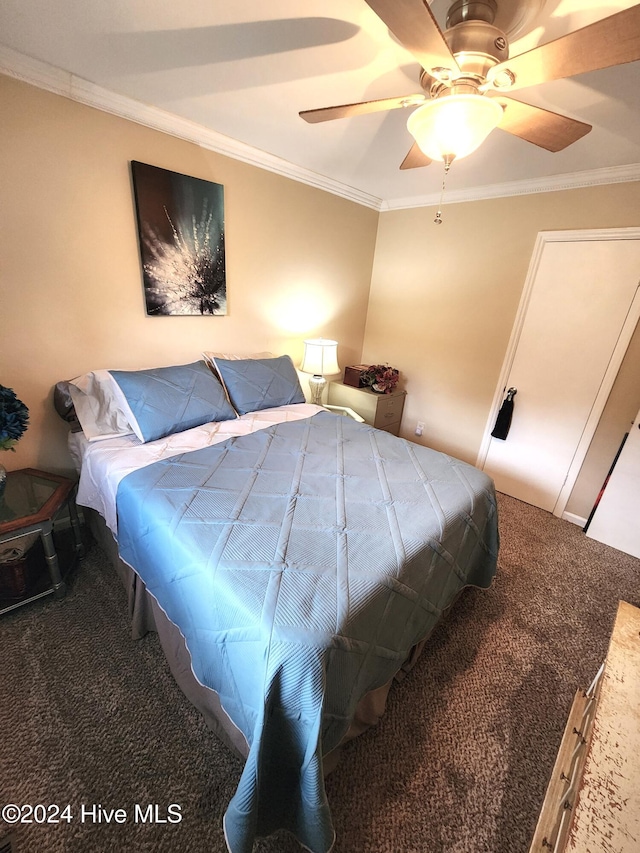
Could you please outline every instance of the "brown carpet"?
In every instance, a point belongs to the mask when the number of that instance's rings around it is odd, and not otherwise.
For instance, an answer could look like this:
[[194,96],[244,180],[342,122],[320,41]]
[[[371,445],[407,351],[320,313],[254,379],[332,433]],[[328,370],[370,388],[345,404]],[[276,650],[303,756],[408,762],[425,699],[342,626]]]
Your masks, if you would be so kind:
[[[619,598],[640,606],[640,561],[586,538],[579,528],[511,498],[500,496],[501,555],[498,576],[490,591],[467,590],[436,631],[412,673],[392,690],[383,722],[345,748],[341,765],[326,781],[337,835],[334,853],[527,853],[574,691],[591,683],[606,653]],[[225,853],[220,819],[238,781],[241,764],[214,738],[174,684],[154,635],[131,641],[124,593],[100,549],[94,546],[73,576],[69,594],[61,601],[48,600],[0,617],[1,678],[0,717],[0,803],[70,804],[71,822],[14,826],[19,853],[133,850],[137,853]],[[181,823],[135,823],[135,805],[157,804],[161,819],[172,802],[181,806]],[[125,810],[126,823],[82,821],[82,805]],[[256,853],[299,853],[301,847],[282,833],[256,844]],[[0,820],[0,841],[8,828]]]

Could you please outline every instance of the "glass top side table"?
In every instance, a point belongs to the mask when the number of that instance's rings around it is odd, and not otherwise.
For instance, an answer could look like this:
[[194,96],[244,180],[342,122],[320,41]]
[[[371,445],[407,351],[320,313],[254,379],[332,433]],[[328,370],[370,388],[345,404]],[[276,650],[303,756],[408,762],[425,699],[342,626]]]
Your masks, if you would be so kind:
[[1,607],[0,614],[48,595],[63,596],[66,590],[53,537],[53,522],[62,509],[67,507],[74,540],[74,557],[81,557],[84,551],[75,501],[75,483],[70,479],[34,469],[27,468],[8,472],[5,491],[0,500],[0,545],[33,533],[38,533],[41,540],[51,585],[41,591]]

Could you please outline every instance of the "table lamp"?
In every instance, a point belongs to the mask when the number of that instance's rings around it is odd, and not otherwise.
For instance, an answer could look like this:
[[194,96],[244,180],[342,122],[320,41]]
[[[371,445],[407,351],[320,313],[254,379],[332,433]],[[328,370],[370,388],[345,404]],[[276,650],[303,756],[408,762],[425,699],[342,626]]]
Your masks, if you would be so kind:
[[327,382],[323,374],[338,374],[340,370],[337,360],[337,342],[333,340],[321,339],[304,340],[304,355],[300,370],[305,373],[313,374],[309,380],[311,395],[311,402],[322,406],[322,395]]

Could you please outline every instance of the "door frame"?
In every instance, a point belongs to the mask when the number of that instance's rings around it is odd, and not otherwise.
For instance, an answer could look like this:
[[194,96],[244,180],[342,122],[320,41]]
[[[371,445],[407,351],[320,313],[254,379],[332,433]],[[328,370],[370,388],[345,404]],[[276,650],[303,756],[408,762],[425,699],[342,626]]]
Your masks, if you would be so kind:
[[[539,266],[545,246],[549,243],[601,241],[606,240],[640,240],[640,227],[627,227],[623,228],[556,231],[544,231],[538,232],[510,338],[487,420],[475,467],[483,469],[489,451],[493,427],[505,394],[509,375],[515,358]],[[634,297],[624,322],[606,371],[574,455],[564,483],[553,510],[553,515],[562,517],[615,380],[640,317],[640,279]]]

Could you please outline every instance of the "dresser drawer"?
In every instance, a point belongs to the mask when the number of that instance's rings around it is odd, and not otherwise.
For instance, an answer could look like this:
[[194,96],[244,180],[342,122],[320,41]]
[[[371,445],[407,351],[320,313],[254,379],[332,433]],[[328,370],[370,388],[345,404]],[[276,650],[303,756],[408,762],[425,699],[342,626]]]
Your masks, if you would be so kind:
[[375,427],[384,429],[390,425],[400,421],[402,414],[404,403],[404,395],[379,395],[374,422]]

